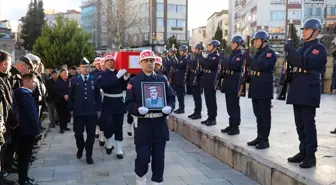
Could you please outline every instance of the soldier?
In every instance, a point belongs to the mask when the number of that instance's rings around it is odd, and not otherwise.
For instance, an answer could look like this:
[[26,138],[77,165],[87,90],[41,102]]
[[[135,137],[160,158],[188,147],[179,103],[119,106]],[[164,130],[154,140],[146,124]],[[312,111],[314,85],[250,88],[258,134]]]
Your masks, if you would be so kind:
[[[127,110],[135,117],[134,138],[135,147],[137,155],[135,161],[136,185],[146,185],[146,174],[148,171],[148,165],[151,160],[152,162],[152,170],[153,174],[151,179],[153,183],[158,185],[163,183],[164,161],[166,143],[169,139],[169,133],[166,116],[170,114],[174,108],[175,104],[175,98],[174,93],[166,78],[160,75],[158,75],[154,72],[155,56],[153,52],[149,50],[146,50],[140,53],[140,64],[142,68],[142,72],[132,78],[127,86],[126,103]],[[167,105],[164,106],[160,112],[154,113],[142,105],[142,91],[141,82],[163,82],[166,90],[164,95],[167,100]]]
[[98,77],[99,75],[100,77],[101,70],[100,63],[102,58],[100,57],[96,57],[94,60],[93,64],[95,67],[95,69],[94,70],[90,72],[90,75]]
[[195,106],[194,111],[195,112],[190,115],[188,115],[188,118],[195,119],[200,119],[202,118],[201,114],[202,108],[202,96],[201,98],[202,89],[200,86],[200,80],[201,74],[200,61],[202,57],[201,54],[203,48],[202,44],[197,44],[195,47],[195,53],[190,55],[189,60],[189,67],[190,75],[187,81],[188,85],[192,87],[192,93],[194,101]]
[[[90,65],[89,61],[84,58],[80,64],[80,75],[77,76],[71,79],[70,86],[68,104],[69,110],[72,117],[74,121],[73,125],[73,129],[75,133],[76,144],[78,149],[77,154],[77,158],[80,159],[82,158],[84,146],[86,153],[86,160],[87,164],[93,164],[92,153],[94,143],[96,120],[100,117],[101,99],[100,90],[97,84],[97,78],[88,74]],[[86,128],[86,141],[84,141],[84,135],[83,137],[84,128]]]
[[288,91],[287,104],[292,104],[294,109],[294,118],[300,143],[299,148],[299,153],[292,157],[288,158],[288,162],[295,163],[302,163],[298,166],[302,168],[310,168],[316,165],[316,160],[315,153],[317,150],[317,133],[315,123],[316,108],[318,108],[320,104],[321,93],[320,88],[320,76],[327,62],[326,51],[325,47],[318,41],[317,37],[323,27],[321,23],[318,19],[312,18],[305,21],[305,22],[302,28],[302,32],[304,43],[301,47],[295,50],[293,42],[289,41],[286,45],[284,50],[288,52],[288,61],[293,67],[291,83]]
[[107,140],[106,145],[106,152],[109,156],[111,154],[113,149],[112,141],[112,136],[115,135],[117,154],[117,159],[122,159],[124,155],[122,150],[123,132],[122,128],[123,124],[124,115],[126,112],[125,105],[123,99],[123,91],[126,89],[127,81],[129,77],[126,73],[125,69],[118,71],[115,68],[115,61],[112,55],[104,60],[105,64],[108,70],[102,74],[99,83],[100,87],[103,91],[104,95],[104,99],[102,105],[102,115],[104,135]]
[[155,60],[155,69],[154,70],[156,74],[161,75],[165,77],[164,73],[163,75],[162,66],[162,58],[160,57],[156,57]]
[[216,93],[215,81],[217,80],[216,76],[217,76],[219,64],[219,56],[218,51],[217,51],[220,46],[220,42],[216,40],[212,40],[209,44],[208,47],[208,51],[210,52],[204,59],[200,60],[200,63],[203,69],[203,74],[200,83],[201,83],[201,87],[204,88],[204,94],[205,98],[206,106],[208,110],[208,118],[200,123],[205,125],[210,126],[216,125],[217,110]]
[[172,86],[173,86],[176,93],[179,104],[179,108],[173,113],[180,114],[181,114],[185,112],[185,104],[184,100],[185,92],[186,74],[187,68],[187,57],[188,47],[185,45],[181,45],[179,49],[179,53],[180,55],[178,61],[174,62],[171,63],[174,71],[173,74]]
[[232,52],[229,58],[224,57],[221,63],[221,73],[223,79],[221,87],[221,92],[225,94],[227,112],[229,116],[229,126],[221,130],[222,133],[228,133],[228,135],[235,135],[240,133],[239,129],[240,121],[241,121],[240,116],[240,111],[239,98],[238,94],[242,71],[243,60],[244,60],[241,48],[244,44],[244,40],[242,36],[238,35],[233,37],[231,41],[231,46]]
[[67,127],[68,119],[70,116],[70,114],[68,110],[69,87],[70,83],[68,77],[68,73],[67,69],[62,68],[59,72],[59,77],[55,82],[55,100],[57,116],[59,120],[60,132],[62,135],[64,131],[68,131],[71,130]]
[[273,99],[273,74],[274,68],[277,58],[275,53],[268,45],[268,33],[262,30],[261,31],[257,31],[252,39],[253,47],[257,49],[256,55],[252,58],[247,50],[244,55],[251,70],[251,77],[249,86],[248,97],[252,99],[253,110],[257,120],[257,131],[258,135],[257,138],[252,141],[247,143],[250,146],[254,146],[258,149],[265,149],[269,147],[269,141],[268,139],[270,131],[271,125],[271,99]]

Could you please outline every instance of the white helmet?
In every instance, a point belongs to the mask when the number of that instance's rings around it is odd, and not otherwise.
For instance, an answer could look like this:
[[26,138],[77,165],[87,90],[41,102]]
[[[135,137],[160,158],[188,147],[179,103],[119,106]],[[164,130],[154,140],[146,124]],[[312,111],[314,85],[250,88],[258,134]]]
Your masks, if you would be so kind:
[[145,59],[154,59],[155,61],[156,57],[153,51],[149,50],[145,50],[141,52],[140,55],[140,61],[144,60]]

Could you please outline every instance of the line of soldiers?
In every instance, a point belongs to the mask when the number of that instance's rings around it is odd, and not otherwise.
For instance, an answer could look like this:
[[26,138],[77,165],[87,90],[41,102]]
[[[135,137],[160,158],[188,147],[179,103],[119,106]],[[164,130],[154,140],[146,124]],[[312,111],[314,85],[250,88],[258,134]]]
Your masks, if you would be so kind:
[[[248,44],[244,52],[241,50],[245,45],[243,37],[239,35],[232,38],[231,43],[232,52],[228,58],[224,52],[218,53],[220,42],[216,40],[211,41],[208,46],[208,52],[202,51],[203,48],[201,44],[196,45],[194,53],[187,55],[187,46],[183,45],[179,47],[179,57],[176,56],[173,48],[167,52],[163,52],[163,72],[169,80],[176,94],[179,105],[179,108],[174,113],[179,114],[185,113],[184,105],[185,84],[192,87],[193,98],[195,103],[194,113],[188,116],[190,119],[201,119],[202,101],[201,94],[203,90],[208,114],[208,118],[200,123],[209,126],[216,125],[217,109],[216,94],[216,90],[219,86],[220,92],[225,93],[227,112],[229,116],[229,126],[220,131],[229,135],[235,135],[240,133],[239,128],[241,120],[239,100],[241,96],[245,96],[245,91],[242,87],[249,83],[248,94],[248,98],[252,98],[253,111],[256,118],[257,126],[257,137],[253,140],[247,143],[250,146],[255,146],[256,149],[265,149],[269,147],[269,137],[271,126],[271,102],[274,93],[273,82],[273,74],[277,58],[275,53],[268,44],[268,32],[261,30],[255,33],[251,41],[253,46],[256,50],[255,54],[251,57]],[[317,149],[317,139],[315,121],[315,113],[320,103],[321,90],[320,81],[321,73],[326,63],[326,51],[323,45],[318,42],[317,37],[321,30],[321,22],[317,19],[307,19],[302,28],[303,39],[304,43],[296,50],[291,39],[285,46],[285,50],[288,54],[286,59],[291,66],[291,76],[290,85],[288,91],[287,104],[293,104],[295,121],[300,142],[299,153],[292,157],[288,158],[288,162],[299,163],[301,168],[309,168],[316,165],[315,153]],[[168,56],[164,55],[168,52]]]

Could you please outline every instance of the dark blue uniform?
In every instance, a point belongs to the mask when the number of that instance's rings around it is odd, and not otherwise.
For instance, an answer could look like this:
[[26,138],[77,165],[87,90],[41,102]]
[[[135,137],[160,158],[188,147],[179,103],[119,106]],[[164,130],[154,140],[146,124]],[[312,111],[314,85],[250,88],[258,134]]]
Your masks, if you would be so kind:
[[184,101],[185,91],[185,79],[187,63],[187,57],[185,56],[180,56],[176,62],[174,58],[171,60],[174,72],[173,75],[172,87],[173,86],[175,91],[176,91],[177,98],[179,103],[179,107],[177,111],[181,111],[184,112],[185,105]]
[[202,104],[202,96],[201,98],[202,89],[200,86],[200,64],[201,56],[198,54],[190,54],[188,58],[189,72],[187,80],[187,84],[192,87],[192,93],[194,101],[195,109],[194,107],[194,112],[191,116],[190,114],[190,118],[195,119],[201,118]]
[[164,57],[162,60],[162,65],[163,73],[168,79],[168,76],[170,72],[170,68],[171,66],[169,57]]
[[204,94],[205,98],[206,106],[208,110],[208,119],[206,122],[202,122],[202,123],[206,123],[209,121],[215,121],[217,116],[217,107],[216,96],[215,81],[217,77],[219,61],[220,60],[218,52],[217,51],[209,54],[207,57],[200,60],[200,65],[201,63],[203,73],[201,79],[200,84],[202,85],[200,86],[204,88]]
[[242,67],[244,58],[240,49],[239,50],[235,50],[233,51],[228,59],[224,58],[222,58],[221,67],[221,74],[223,78],[222,84],[221,87],[221,92],[226,94],[225,95],[227,111],[227,112],[229,116],[229,128],[238,128],[240,124],[241,119],[240,118],[240,109],[238,91],[239,91],[240,83],[242,75]]
[[[74,123],[73,124],[74,129],[77,148],[82,151],[85,147],[87,157],[92,157],[92,153],[94,142],[96,122],[97,120],[97,112],[100,111],[101,103],[101,98],[100,91],[98,87],[96,77],[89,75],[84,76],[82,75],[77,75],[76,77],[72,78],[70,84],[68,106],[70,112],[73,112]],[[85,142],[83,136],[84,128],[86,129],[87,137]]]
[[110,139],[114,133],[116,141],[123,141],[123,134],[122,130],[123,122],[124,115],[126,112],[123,95],[123,91],[126,89],[127,81],[123,77],[117,78],[118,71],[114,70],[108,70],[102,74],[99,82],[100,88],[104,91],[104,96],[102,106],[102,113],[103,127],[105,138]]
[[171,87],[164,76],[153,74],[149,76],[142,72],[138,74],[138,75],[131,79],[127,87],[126,102],[127,111],[135,117],[137,117],[135,121],[136,122],[134,130],[134,140],[137,156],[135,160],[135,172],[139,177],[143,177],[147,173],[148,169],[148,165],[151,160],[152,162],[152,181],[157,182],[162,182],[163,180],[165,149],[166,143],[169,139],[169,133],[166,116],[162,112],[153,114],[154,113],[150,112],[145,115],[141,115],[138,111],[138,108],[143,106],[142,103],[141,82],[164,82],[166,91],[167,106],[170,106],[174,111],[175,103],[175,96],[173,91]]
[[287,104],[292,104],[294,108],[294,116],[300,143],[299,149],[301,154],[313,155],[317,150],[317,136],[315,122],[316,107],[319,107],[321,94],[320,87],[320,75],[327,62],[326,51],[324,46],[316,39],[305,43],[299,48],[297,50],[293,49],[288,50],[288,62],[293,65],[293,69],[292,78],[288,92]]
[[253,58],[248,55],[246,59],[248,64],[250,68],[250,82],[249,86],[248,97],[252,99],[253,110],[257,120],[257,131],[259,139],[268,143],[268,139],[270,131],[271,125],[271,99],[273,99],[273,74],[274,68],[277,58],[275,52],[266,45],[265,47],[258,50]]
[[15,111],[18,119],[19,125],[19,130],[20,136],[18,140],[17,152],[18,158],[18,170],[19,184],[22,185],[26,183],[27,177],[29,164],[32,153],[33,148],[36,138],[36,136],[40,134],[40,128],[39,121],[40,123],[38,112],[37,104],[34,98],[31,90],[24,88],[18,88],[14,91],[13,100],[13,108]]
[[64,96],[69,94],[69,87],[70,83],[68,78],[66,81],[65,81],[59,77],[55,82],[55,99],[56,109],[59,121],[60,131],[63,132],[65,131],[63,130],[68,130],[67,126],[68,120],[68,119],[70,116],[68,108],[68,101],[64,99]]
[[90,75],[96,78],[99,78],[99,75],[100,77],[103,71],[96,69],[94,69],[94,70],[90,72]]

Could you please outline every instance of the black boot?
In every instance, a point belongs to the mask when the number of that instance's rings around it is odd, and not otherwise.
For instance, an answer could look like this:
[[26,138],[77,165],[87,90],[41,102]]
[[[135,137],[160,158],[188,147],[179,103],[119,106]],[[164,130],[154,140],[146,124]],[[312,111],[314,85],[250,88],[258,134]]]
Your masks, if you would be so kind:
[[192,115],[188,115],[188,118],[192,118],[195,114],[195,113],[190,114]]
[[87,156],[86,159],[87,164],[93,164],[93,160],[91,156]]
[[305,154],[304,154],[300,152],[300,153],[297,154],[292,157],[289,157],[287,160],[288,162],[293,163],[299,163],[303,162],[304,158],[305,158]]
[[332,131],[329,132],[332,134],[336,134],[336,129]]
[[254,146],[258,145],[259,141],[259,137],[257,137],[257,138],[247,143],[248,146]]
[[76,155],[77,159],[81,159],[83,155],[83,148],[77,150],[77,154]]
[[178,110],[174,111],[174,113],[178,114],[182,114],[185,113],[184,109],[180,109],[180,107]]
[[209,119],[209,120],[206,124],[206,126],[213,126],[217,124],[216,119]]
[[191,118],[191,119],[196,120],[197,119],[201,119],[202,118],[201,114],[194,114]]
[[200,122],[202,123],[200,124],[207,124],[205,123],[209,122],[210,118],[209,117],[205,120]]
[[95,134],[95,138],[98,139],[99,138],[99,134]]
[[4,177],[1,177],[0,184],[3,185],[15,185],[16,184],[15,181],[9,180]]
[[269,148],[269,143],[268,139],[260,139],[258,144],[257,144],[255,148],[258,149],[264,149]]
[[299,165],[301,169],[302,168],[310,168],[316,166],[316,159],[315,154],[307,154],[304,159],[302,163]]
[[221,129],[222,134],[223,133],[226,133],[230,131],[231,129],[231,127],[229,126],[224,129]]
[[105,141],[99,141],[99,146],[103,147],[105,145]]
[[231,135],[236,135],[240,133],[240,132],[239,128],[233,127],[235,128],[232,128],[227,132],[229,136],[230,135],[233,136]]

